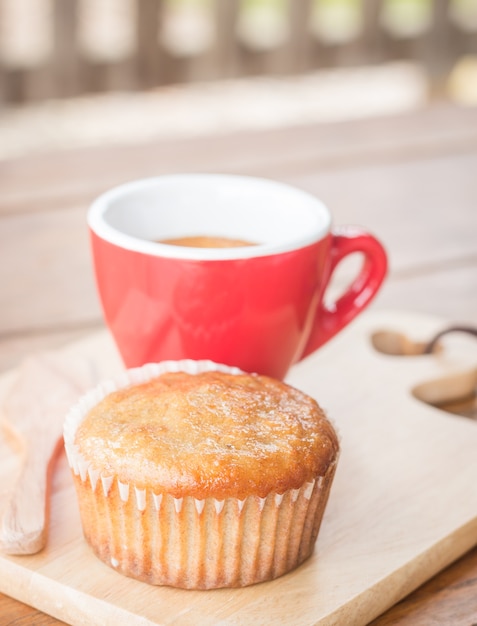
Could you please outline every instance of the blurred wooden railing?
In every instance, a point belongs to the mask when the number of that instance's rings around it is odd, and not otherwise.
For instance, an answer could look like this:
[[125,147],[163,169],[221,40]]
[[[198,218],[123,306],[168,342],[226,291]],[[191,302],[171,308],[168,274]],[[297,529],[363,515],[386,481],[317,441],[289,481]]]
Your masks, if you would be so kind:
[[433,81],[440,81],[462,55],[477,53],[477,0],[0,0],[0,104],[77,95],[96,91],[141,89],[193,80],[211,80],[256,74],[292,74],[327,67],[374,64],[397,59],[413,59],[425,67]]

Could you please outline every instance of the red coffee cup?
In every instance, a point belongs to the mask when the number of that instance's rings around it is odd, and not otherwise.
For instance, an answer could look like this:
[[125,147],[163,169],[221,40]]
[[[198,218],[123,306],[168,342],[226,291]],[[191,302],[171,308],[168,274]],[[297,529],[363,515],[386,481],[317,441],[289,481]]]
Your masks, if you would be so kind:
[[[387,261],[383,246],[370,233],[354,228],[331,229],[331,213],[317,198],[303,191],[281,183],[259,178],[210,174],[181,174],[136,181],[112,189],[98,198],[91,207],[88,216],[97,284],[106,322],[115,340],[126,367],[134,367],[150,362],[173,359],[207,359],[283,379],[292,364],[316,350],[348,324],[374,297],[386,275]],[[332,305],[324,303],[324,294],[334,269],[343,258],[356,251],[365,255],[362,268],[346,292]],[[237,247],[213,248],[178,246],[157,242],[187,236],[225,237],[257,244]]]

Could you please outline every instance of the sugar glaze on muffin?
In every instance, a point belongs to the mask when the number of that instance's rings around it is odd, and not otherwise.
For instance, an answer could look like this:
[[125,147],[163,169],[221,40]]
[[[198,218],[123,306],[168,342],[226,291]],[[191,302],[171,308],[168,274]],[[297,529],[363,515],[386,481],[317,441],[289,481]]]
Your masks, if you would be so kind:
[[130,371],[125,383],[112,391],[96,391],[70,414],[65,425],[65,443],[78,494],[84,534],[98,556],[123,573],[154,584],[166,584],[189,588],[209,588],[244,585],[269,580],[290,571],[311,554],[317,536],[336,465],[339,447],[334,429],[314,399],[280,381],[205,362],[186,362],[152,365]]
[[336,440],[330,424],[313,399],[281,382],[262,376],[207,371],[194,375],[183,372],[166,373],[145,383],[113,392],[92,409],[80,426],[76,435],[76,442],[84,456],[103,474],[116,474],[122,482],[132,482],[141,489],[153,484],[157,491],[169,493],[175,497],[216,498],[234,497],[243,498],[251,493],[263,497],[272,491],[282,492],[295,488],[323,473],[336,453]]

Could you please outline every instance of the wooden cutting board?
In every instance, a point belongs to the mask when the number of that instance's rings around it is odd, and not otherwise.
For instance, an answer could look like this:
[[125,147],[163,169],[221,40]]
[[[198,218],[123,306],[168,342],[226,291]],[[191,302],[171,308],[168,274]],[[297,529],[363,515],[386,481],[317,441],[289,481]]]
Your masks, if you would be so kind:
[[[411,392],[418,385],[439,379],[451,380],[449,385],[430,383],[430,390],[455,389],[454,383],[477,371],[476,340],[459,335],[445,337],[439,354],[412,356],[389,356],[374,349],[371,339],[376,330],[403,332],[411,339],[426,341],[447,324],[443,320],[412,314],[370,311],[362,316],[326,346],[293,369],[287,380],[317,398],[335,423],[341,436],[342,455],[314,555],[299,569],[275,581],[243,589],[198,592],[155,587],[123,577],[96,559],[82,538],[74,491],[64,456],[59,458],[54,479],[49,539],[45,550],[33,556],[0,556],[0,590],[72,625],[97,625],[105,624],[198,626],[219,625],[355,625],[365,624],[477,543],[477,422],[445,413],[416,399]],[[100,376],[109,378],[121,369],[120,361],[106,331],[64,349],[65,356],[82,353],[93,358]],[[18,458],[0,438],[0,507],[18,470]],[[9,373],[0,378],[0,401],[5,394],[15,373]]]

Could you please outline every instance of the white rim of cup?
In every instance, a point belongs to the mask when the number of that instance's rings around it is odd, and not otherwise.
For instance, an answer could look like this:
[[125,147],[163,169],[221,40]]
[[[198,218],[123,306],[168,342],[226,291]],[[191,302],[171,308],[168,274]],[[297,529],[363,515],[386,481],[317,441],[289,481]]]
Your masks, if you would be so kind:
[[[89,228],[100,238],[118,247],[152,256],[196,260],[225,260],[242,259],[273,255],[291,251],[305,247],[321,240],[327,235],[331,227],[331,215],[326,205],[310,193],[293,186],[266,178],[223,174],[183,173],[140,179],[117,186],[102,194],[92,203],[88,212],[87,221]],[[280,242],[266,242],[248,246],[228,248],[207,248],[189,247],[166,244],[131,235],[122,231],[108,223],[105,216],[107,212],[115,202],[124,196],[174,182],[182,184],[193,183],[199,181],[222,184],[227,183],[250,185],[250,183],[266,188],[273,194],[286,194],[293,200],[300,203],[312,216],[313,225],[307,231]]]

